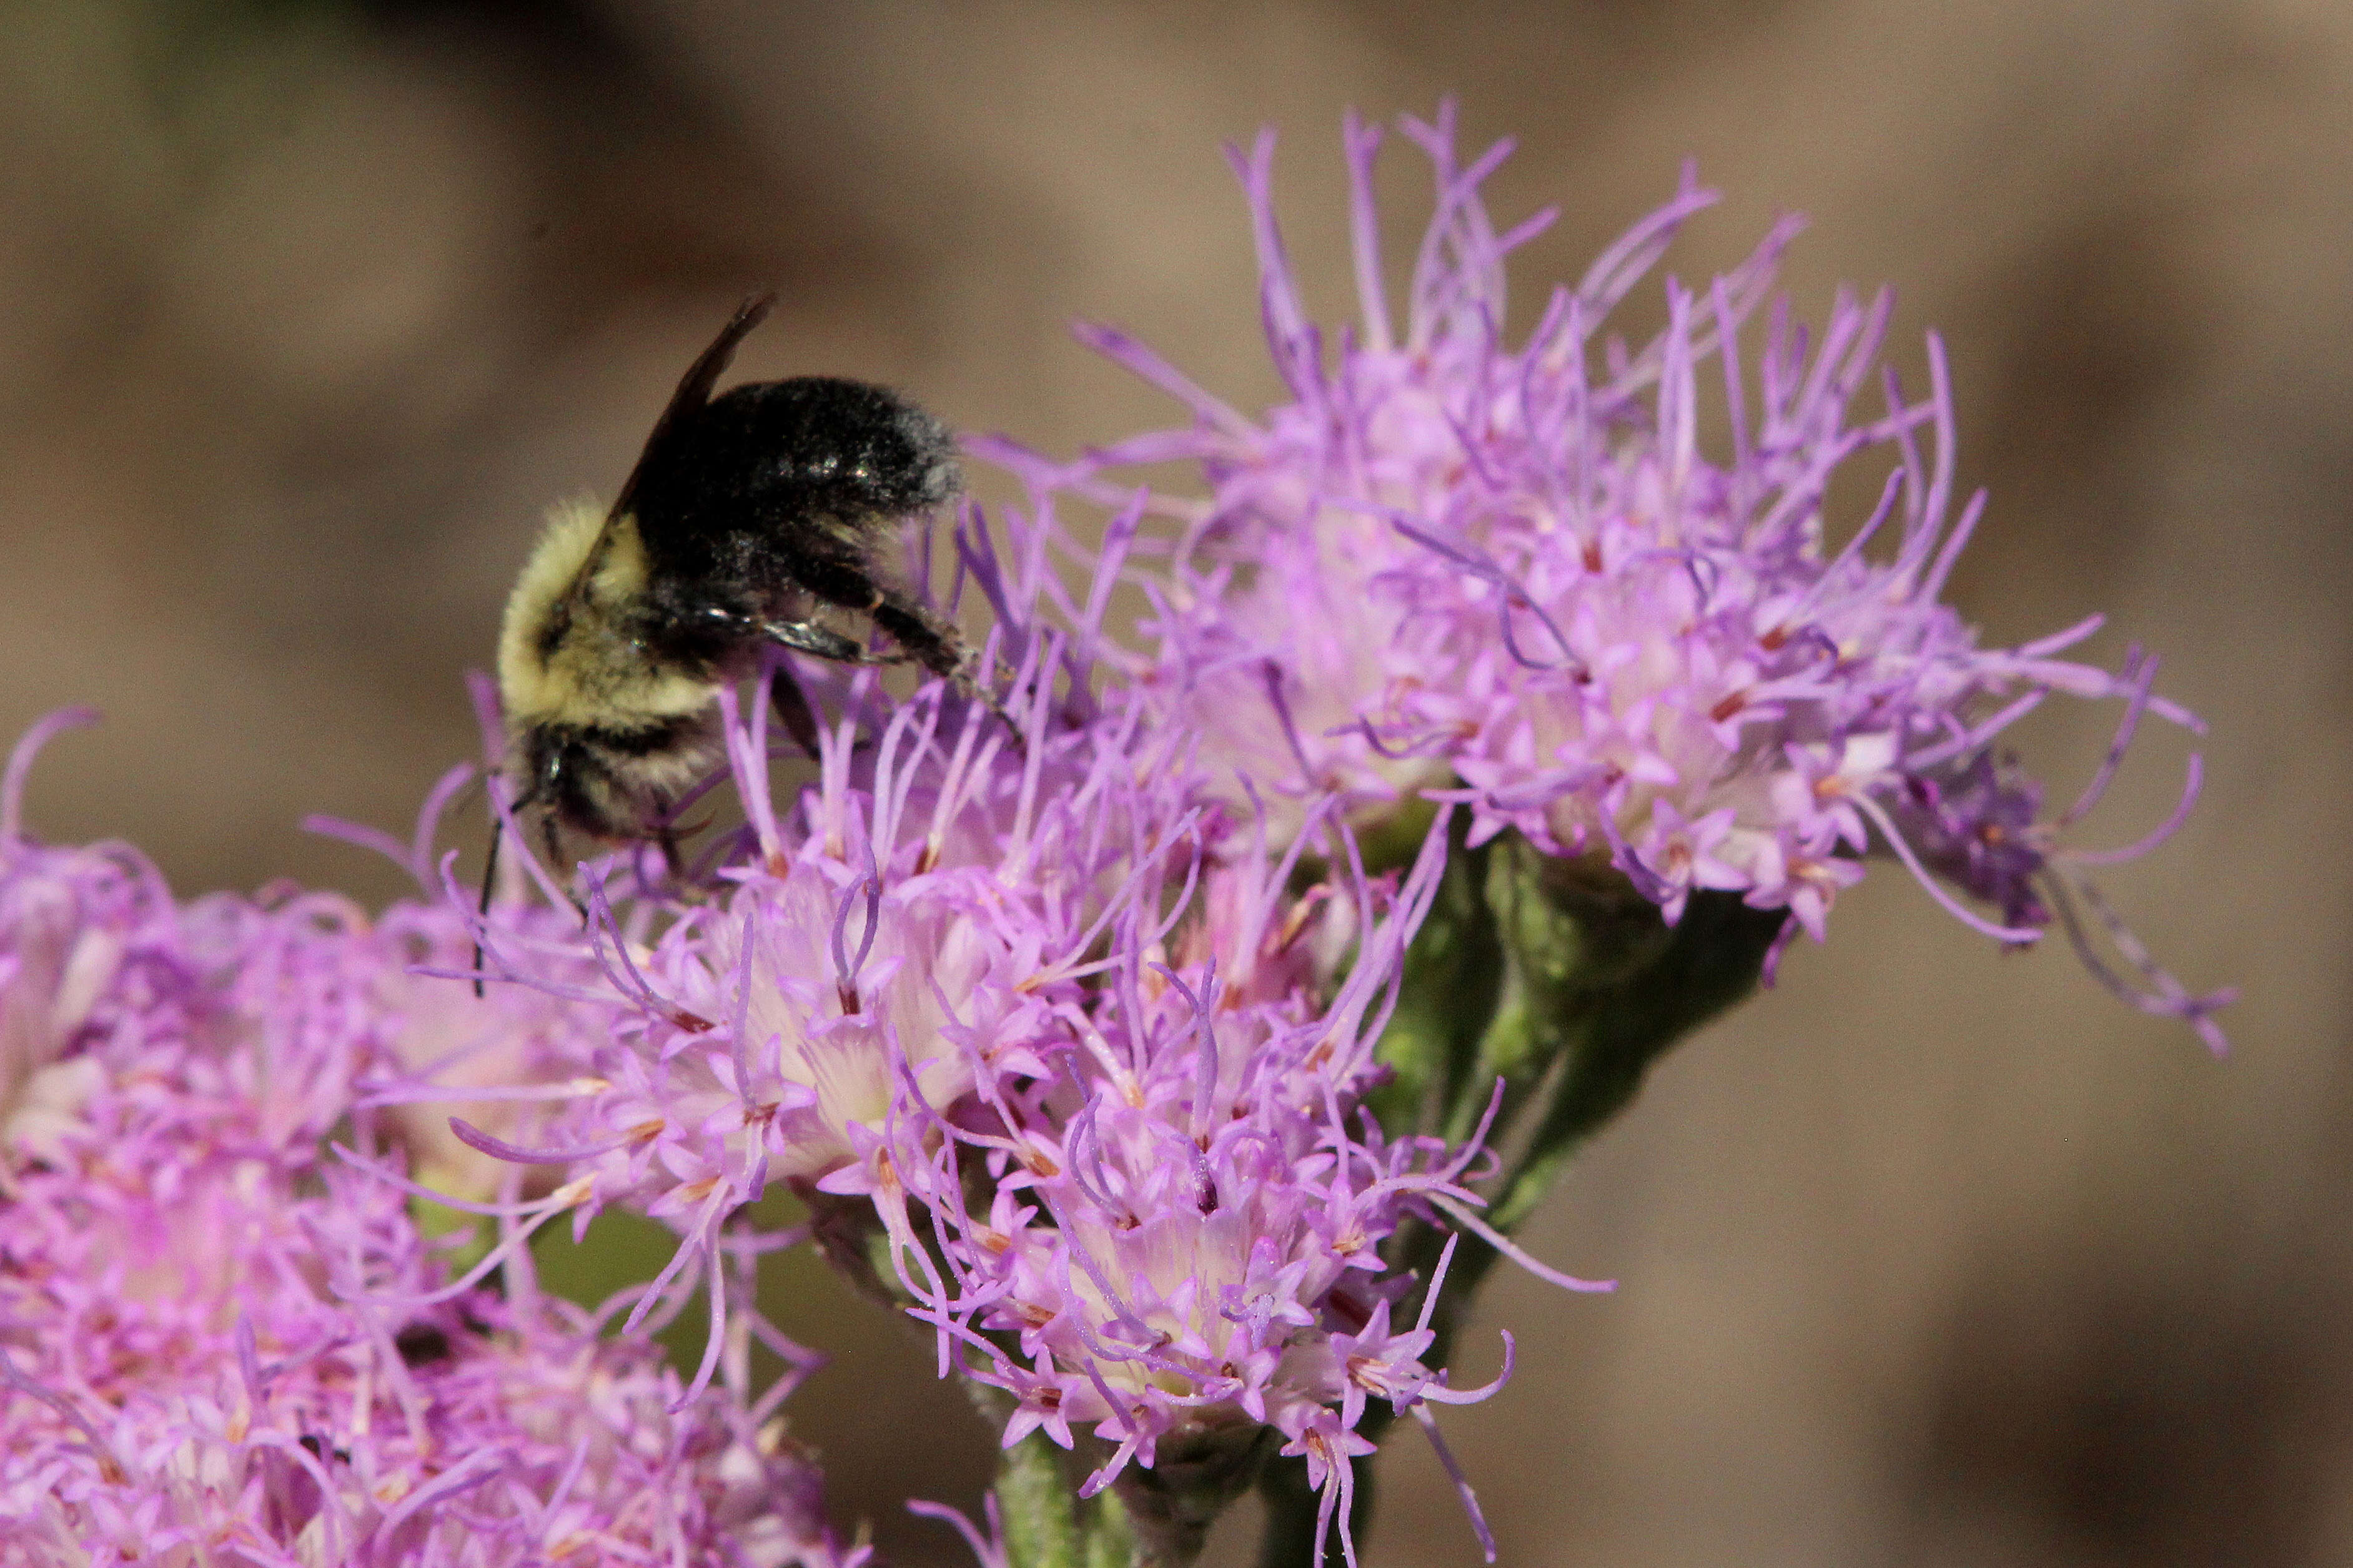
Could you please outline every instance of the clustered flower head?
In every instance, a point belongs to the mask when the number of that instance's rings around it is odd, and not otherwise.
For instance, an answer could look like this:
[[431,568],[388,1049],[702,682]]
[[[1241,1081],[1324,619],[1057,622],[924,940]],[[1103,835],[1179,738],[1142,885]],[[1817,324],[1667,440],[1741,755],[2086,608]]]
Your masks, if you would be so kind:
[[[1074,1420],[1113,1446],[1090,1490],[1132,1462],[1151,1467],[1160,1439],[1249,1423],[1275,1426],[1323,1480],[1330,1459],[1370,1447],[1354,1434],[1370,1393],[1408,1410],[1421,1398],[1468,1399],[1416,1358],[1430,1342],[1425,1325],[1391,1330],[1388,1307],[1408,1283],[1391,1272],[1378,1250],[1409,1211],[1438,1207],[1461,1225],[1480,1200],[1459,1182],[1479,1152],[1420,1137],[1389,1141],[1357,1104],[1378,1076],[1372,1052],[1406,942],[1426,910],[1440,857],[1428,853],[1401,888],[1386,899],[1362,884],[1325,900],[1283,897],[1297,853],[1275,862],[1262,842],[1218,848],[1197,920],[1173,933],[1134,921],[1117,935],[1096,994],[1069,1013],[1048,1076],[995,1085],[987,1131],[947,1131],[982,1153],[994,1185],[987,1215],[964,1215],[923,1311],[950,1332],[969,1373],[1015,1396],[1009,1438],[1043,1427],[1067,1447]],[[1356,928],[1356,963],[1329,1000],[1312,966],[1293,957],[1323,921]],[[956,1202],[945,1142],[925,1184],[937,1201]]]
[[[1410,941],[1444,867],[1441,834],[1403,879],[1368,878],[1328,805],[1276,846],[1264,812],[1236,813],[1212,796],[1187,734],[1093,667],[1106,592],[1071,600],[1050,571],[1051,534],[1016,514],[1004,560],[976,514],[961,536],[966,564],[1001,617],[990,655],[1012,670],[992,708],[935,683],[896,701],[868,674],[850,681],[809,782],[787,808],[772,795],[766,675],[746,704],[723,697],[723,732],[744,824],[714,849],[690,901],[635,883],[614,862],[586,868],[588,932],[599,982],[553,979],[502,905],[481,937],[499,984],[607,1001],[613,1016],[563,1080],[591,1088],[550,1104],[530,1148],[455,1121],[470,1145],[565,1173],[556,1189],[506,1209],[515,1247],[538,1225],[618,1202],[671,1224],[682,1245],[637,1310],[675,1306],[700,1278],[722,1322],[730,1221],[777,1182],[802,1195],[828,1237],[879,1231],[890,1263],[873,1283],[936,1331],[940,1364],[1005,1392],[1008,1446],[1040,1429],[1067,1449],[1087,1433],[1100,1444],[1087,1491],[1154,1462],[1163,1440],[1273,1427],[1340,1506],[1368,1395],[1403,1411],[1470,1396],[1417,1359],[1432,1336],[1389,1315],[1409,1287],[1378,1250],[1409,1214],[1483,1230],[1465,1181],[1481,1146],[1386,1136],[1360,1103],[1383,1075],[1373,1052]],[[1116,538],[1092,585],[1115,580]]]
[[[1504,339],[1505,258],[1551,222],[1551,209],[1499,233],[1479,195],[1510,143],[1461,163],[1449,110],[1402,125],[1431,162],[1436,194],[1399,315],[1390,305],[1371,177],[1381,133],[1351,119],[1346,131],[1361,320],[1330,338],[1308,320],[1274,220],[1271,135],[1234,159],[1254,218],[1268,345],[1292,399],[1250,419],[1123,334],[1092,330],[1102,351],[1189,405],[1195,422],[1059,464],[996,446],[1039,493],[1148,506],[1186,524],[1155,599],[1157,647],[1137,671],[1168,720],[1199,731],[1205,752],[1293,801],[1336,794],[1363,819],[1413,794],[1468,804],[1474,843],[1512,829],[1556,856],[1603,856],[1675,921],[1695,891],[1733,892],[1820,940],[1835,896],[1862,878],[1867,853],[1894,853],[1962,921],[2009,943],[2032,942],[2059,910],[2097,973],[2137,1004],[2189,1019],[2220,1049],[2211,1014],[2230,994],[2190,996],[2121,935],[2143,978],[2129,985],[2094,957],[2073,912],[2082,866],[2123,857],[2070,852],[2055,837],[2105,787],[2054,824],[2016,815],[2040,795],[1997,750],[2003,731],[2052,693],[2127,703],[2118,750],[2144,712],[2200,731],[2194,716],[2151,692],[2156,663],[2135,653],[2120,674],[2059,657],[2099,628],[2098,616],[2018,648],[1989,648],[1939,595],[1985,506],[1982,492],[1953,514],[1953,402],[1941,342],[1928,339],[1929,395],[1914,402],[1878,363],[1892,301],[1841,293],[1818,333],[1797,324],[1770,283],[1798,223],[1783,220],[1736,269],[1698,289],[1667,279],[1665,329],[1634,347],[1604,324],[1714,195],[1692,180],[1551,298],[1525,341]],[[1874,456],[1888,469],[1875,506],[1840,541],[1826,512],[1833,476]],[[1209,492],[1198,503],[1145,496],[1116,477],[1136,463],[1197,463]],[[2178,826],[2198,789],[2195,757],[2179,811],[2137,854]],[[1720,441],[1701,442],[1704,409],[1726,427]],[[1996,905],[1997,919],[1964,905],[1953,890]]]
[[823,1524],[814,1470],[760,1407],[717,1390],[691,1399],[649,1340],[601,1337],[596,1317],[535,1290],[526,1253],[511,1254],[501,1290],[449,1288],[442,1249],[420,1232],[399,1189],[331,1152],[346,1136],[376,1159],[399,1158],[397,1129],[360,1106],[362,1084],[396,1074],[417,1020],[397,1006],[406,968],[444,917],[409,905],[374,921],[343,899],[300,892],[177,903],[153,868],[124,845],[49,848],[26,836],[18,807],[25,771],[52,721],[17,749],[0,815],[0,1558],[13,1563],[517,1564],[561,1560],[849,1568],[863,1553],[838,1549]]

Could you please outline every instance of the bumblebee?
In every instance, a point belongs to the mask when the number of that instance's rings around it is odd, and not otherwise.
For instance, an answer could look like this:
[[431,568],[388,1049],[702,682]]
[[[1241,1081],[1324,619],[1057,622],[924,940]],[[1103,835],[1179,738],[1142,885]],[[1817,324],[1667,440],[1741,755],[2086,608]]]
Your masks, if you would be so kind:
[[[962,489],[954,439],[941,421],[892,391],[854,381],[818,376],[744,384],[712,395],[739,344],[773,308],[773,293],[746,301],[686,373],[608,512],[583,504],[556,509],[506,605],[498,663],[517,811],[536,810],[552,863],[559,863],[562,828],[604,841],[659,839],[676,874],[679,858],[668,818],[674,801],[723,755],[715,705],[721,686],[752,672],[771,646],[839,662],[909,662],[968,685],[972,653],[953,625],[888,580],[875,556],[903,522],[950,501]],[[811,617],[829,607],[861,614],[900,650],[882,656]],[[813,754],[815,721],[787,671],[774,687],[780,718]]]

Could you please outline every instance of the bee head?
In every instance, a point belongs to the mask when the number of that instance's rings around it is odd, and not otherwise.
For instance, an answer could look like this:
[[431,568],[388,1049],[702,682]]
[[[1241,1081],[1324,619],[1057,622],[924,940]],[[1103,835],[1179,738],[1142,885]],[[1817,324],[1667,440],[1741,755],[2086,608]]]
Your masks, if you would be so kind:
[[670,803],[702,776],[713,761],[715,747],[708,715],[697,714],[630,726],[546,722],[527,727],[519,737],[518,808],[535,807],[566,828],[607,843],[652,837]]

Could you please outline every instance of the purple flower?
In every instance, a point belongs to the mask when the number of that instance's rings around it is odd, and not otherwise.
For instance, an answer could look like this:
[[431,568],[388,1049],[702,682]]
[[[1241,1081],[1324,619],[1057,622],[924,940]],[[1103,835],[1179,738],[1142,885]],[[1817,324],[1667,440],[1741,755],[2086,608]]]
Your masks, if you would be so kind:
[[1000,1509],[994,1492],[984,1497],[985,1531],[960,1510],[944,1504],[914,1499],[907,1503],[909,1512],[945,1523],[956,1531],[973,1554],[978,1568],[1011,1568],[1011,1552],[1005,1537]]
[[[913,1247],[902,1166],[941,1108],[981,1104],[1001,1078],[1050,1071],[1039,1050],[1066,1032],[1057,1015],[1071,1006],[1115,910],[1135,897],[1136,872],[1195,829],[1181,758],[1117,718],[1072,727],[1055,720],[1047,648],[1008,705],[1029,731],[1018,739],[976,703],[955,711],[941,685],[880,711],[871,741],[851,720],[825,733],[819,780],[783,812],[769,798],[764,706],[741,714],[729,695],[723,731],[748,826],[714,876],[720,892],[647,941],[633,932],[653,910],[592,892],[592,940],[617,1020],[593,1065],[606,1088],[575,1105],[548,1150],[505,1152],[571,1166],[577,1179],[537,1211],[623,1200],[676,1226],[688,1240],[661,1289],[715,1266],[717,1226],[776,1178],[835,1195],[867,1195],[903,1244]],[[493,935],[493,953],[544,983]]]
[[[1101,618],[1133,519],[1113,529],[1084,596],[1067,596],[1050,573],[1051,520],[1013,515],[1002,561],[976,524],[963,534],[967,569],[997,611],[1003,720],[936,682],[894,702],[864,673],[837,693],[846,716],[821,735],[818,777],[787,807],[771,796],[765,694],[724,697],[721,731],[746,826],[716,851],[702,901],[670,905],[607,863],[584,868],[599,978],[586,987],[614,1007],[607,1044],[585,1059],[607,1088],[570,1101],[531,1149],[461,1126],[473,1146],[567,1174],[546,1196],[505,1206],[513,1247],[533,1226],[617,1201],[666,1220],[683,1242],[637,1311],[676,1310],[701,1276],[724,1321],[723,1222],[777,1179],[791,1181],[829,1229],[863,1225],[885,1237],[886,1287],[938,1336],[940,1363],[1009,1395],[1008,1445],[1039,1429],[1066,1447],[1087,1429],[1110,1450],[1087,1482],[1090,1494],[1164,1452],[1268,1426],[1323,1455],[1352,1452],[1368,1395],[1407,1410],[1451,1396],[1443,1374],[1419,1363],[1428,1333],[1390,1334],[1386,1305],[1417,1283],[1389,1272],[1377,1249],[1409,1215],[1486,1233],[1464,1185],[1481,1146],[1386,1138],[1359,1101],[1385,1075],[1372,1056],[1410,940],[1439,883],[1446,840],[1435,835],[1401,886],[1366,876],[1331,798],[1240,812],[1212,798],[1185,726],[1162,722],[1154,696],[1100,677]],[[495,973],[569,990],[494,926],[485,934]],[[1311,850],[1324,869],[1312,889],[1294,891]],[[1318,1474],[1339,1498],[1345,1467]]]
[[[0,1533],[23,1563],[518,1563],[585,1555],[708,1564],[850,1564],[824,1529],[814,1472],[769,1418],[792,1380],[746,1405],[747,1342],[730,1346],[728,1388],[691,1397],[650,1341],[601,1336],[600,1318],[537,1293],[525,1251],[510,1251],[502,1292],[450,1285],[438,1247],[418,1232],[398,1188],[356,1168],[385,1158],[379,1118],[354,1102],[358,1084],[390,1063],[406,1022],[384,1004],[406,939],[341,900],[298,892],[175,903],[152,868],[127,847],[50,848],[25,835],[17,803],[34,749],[62,722],[50,721],[20,745],[0,795],[0,999],[14,1107],[0,1163]],[[330,1130],[357,1142],[356,1163],[329,1154]]]
[[[609,1089],[594,1068],[617,1004],[595,990],[602,972],[581,940],[576,913],[525,898],[519,875],[509,876],[494,908],[501,951],[530,950],[543,985],[486,987],[480,995],[458,978],[471,972],[476,934],[460,899],[448,895],[448,867],[436,858],[439,831],[449,803],[477,774],[462,764],[450,770],[427,797],[408,844],[372,828],[328,817],[307,818],[306,827],[387,857],[415,877],[424,901],[397,900],[375,920],[355,920],[348,938],[367,949],[370,981],[365,1001],[379,1018],[380,1060],[353,1083],[354,1108],[382,1111],[382,1131],[419,1185],[478,1204],[496,1195],[515,1167],[452,1130],[452,1108],[487,1139],[504,1144],[530,1143],[564,1104]],[[526,1195],[540,1196],[555,1184],[548,1167],[534,1167],[522,1173]]]
[[[2196,718],[2149,691],[2142,660],[2116,675],[2059,656],[2098,628],[2098,617],[2019,648],[1989,648],[1938,595],[1985,503],[1981,493],[1952,515],[1953,406],[1941,343],[1929,339],[1930,392],[1915,402],[1876,363],[1892,307],[1841,292],[1818,334],[1797,325],[1769,286],[1797,222],[1777,224],[1743,264],[1701,289],[1667,280],[1665,330],[1636,346],[1604,332],[1605,321],[1661,258],[1683,222],[1716,199],[1691,179],[1550,300],[1524,342],[1504,340],[1505,258],[1551,221],[1551,210],[1499,233],[1478,194],[1510,143],[1459,163],[1450,105],[1434,124],[1402,121],[1434,169],[1435,204],[1399,313],[1387,295],[1371,182],[1379,131],[1348,120],[1360,321],[1330,335],[1308,322],[1273,217],[1271,135],[1236,161],[1255,223],[1268,342],[1291,401],[1248,418],[1121,333],[1092,330],[1096,346],[1187,405],[1194,422],[1058,465],[999,443],[990,450],[1025,477],[1042,507],[1060,496],[1151,510],[1183,523],[1138,675],[1169,719],[1200,730],[1205,764],[1293,803],[1336,792],[1361,820],[1415,793],[1471,806],[1473,842],[1514,828],[1553,854],[1603,856],[1675,921],[1694,889],[1735,891],[1820,939],[1830,908],[1872,852],[1896,854],[1958,919],[2009,943],[2033,942],[2091,858],[2061,849],[2051,823],[2004,838],[2000,889],[1920,803],[2049,694],[2114,699],[2196,731]],[[1860,461],[1887,469],[1877,506],[1840,544],[1824,512],[1833,474]],[[1115,480],[1123,467],[1196,461],[1210,492],[1199,503],[1145,496]],[[2219,1043],[2209,1016],[2230,994],[2194,997],[2148,965],[2141,1005],[2189,1018]],[[1718,451],[1702,447],[1700,410],[1715,403],[1730,432]],[[1999,921],[1967,908],[1947,885],[1998,904]]]
[[112,847],[45,853],[26,843],[14,803],[20,800],[25,774],[37,750],[50,735],[96,721],[90,710],[73,708],[41,721],[20,743],[11,760],[5,793],[11,806],[0,826],[0,847],[7,874],[0,882],[0,929],[8,938],[0,952],[0,1180],[23,1161],[45,1157],[79,1121],[81,1109],[105,1081],[104,1064],[84,1047],[101,1004],[130,964],[135,972],[172,928],[170,896],[142,866]]
[[[940,1224],[932,1268],[906,1284],[966,1375],[1005,1390],[1015,1406],[1005,1442],[1041,1430],[1066,1447],[1082,1425],[1111,1450],[1083,1488],[1091,1495],[1132,1466],[1154,1468],[1172,1443],[1187,1455],[1263,1426],[1277,1428],[1326,1491],[1326,1519],[1343,1516],[1350,1469],[1337,1459],[1371,1447],[1356,1431],[1370,1396],[1426,1416],[1425,1402],[1482,1398],[1498,1387],[1459,1392],[1418,1359],[1432,1342],[1426,1322],[1392,1333],[1389,1304],[1415,1283],[1390,1271],[1378,1248],[1409,1214],[1495,1237],[1470,1210],[1482,1202],[1462,1185],[1482,1144],[1387,1139],[1359,1101],[1385,1076],[1372,1056],[1409,942],[1438,886],[1445,839],[1432,835],[1413,871],[1392,893],[1356,874],[1295,900],[1287,888],[1311,841],[1340,866],[1350,860],[1325,803],[1281,857],[1260,832],[1243,843],[1211,839],[1192,914],[1176,930],[1132,913],[1116,933],[1100,985],[1060,1015],[1067,1027],[1043,1078],[1005,1077],[987,1095],[987,1117],[938,1116],[930,1159],[902,1173]],[[1302,954],[1324,922],[1351,933],[1344,979]],[[990,1178],[987,1213],[972,1212],[963,1195],[976,1157]],[[1594,1288],[1536,1267],[1559,1284]]]

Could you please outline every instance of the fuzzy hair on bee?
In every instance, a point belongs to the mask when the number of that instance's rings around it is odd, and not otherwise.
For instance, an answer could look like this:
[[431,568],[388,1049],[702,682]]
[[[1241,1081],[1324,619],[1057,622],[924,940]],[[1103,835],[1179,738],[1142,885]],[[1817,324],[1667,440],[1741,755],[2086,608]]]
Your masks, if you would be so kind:
[[[962,489],[954,437],[938,419],[892,391],[856,381],[818,376],[743,384],[714,396],[713,388],[743,340],[773,308],[774,294],[747,300],[686,373],[611,508],[575,503],[555,508],[509,597],[499,647],[498,682],[509,732],[513,808],[536,812],[554,863],[565,828],[602,842],[658,839],[677,869],[667,816],[679,795],[714,766],[723,753],[715,705],[721,686],[752,673],[771,647],[845,663],[908,662],[969,686],[972,652],[952,624],[892,582],[876,557],[906,521],[951,501]],[[787,671],[774,686],[780,719],[805,748],[815,752],[815,721]],[[829,609],[864,616],[899,651],[881,655],[812,617]]]

